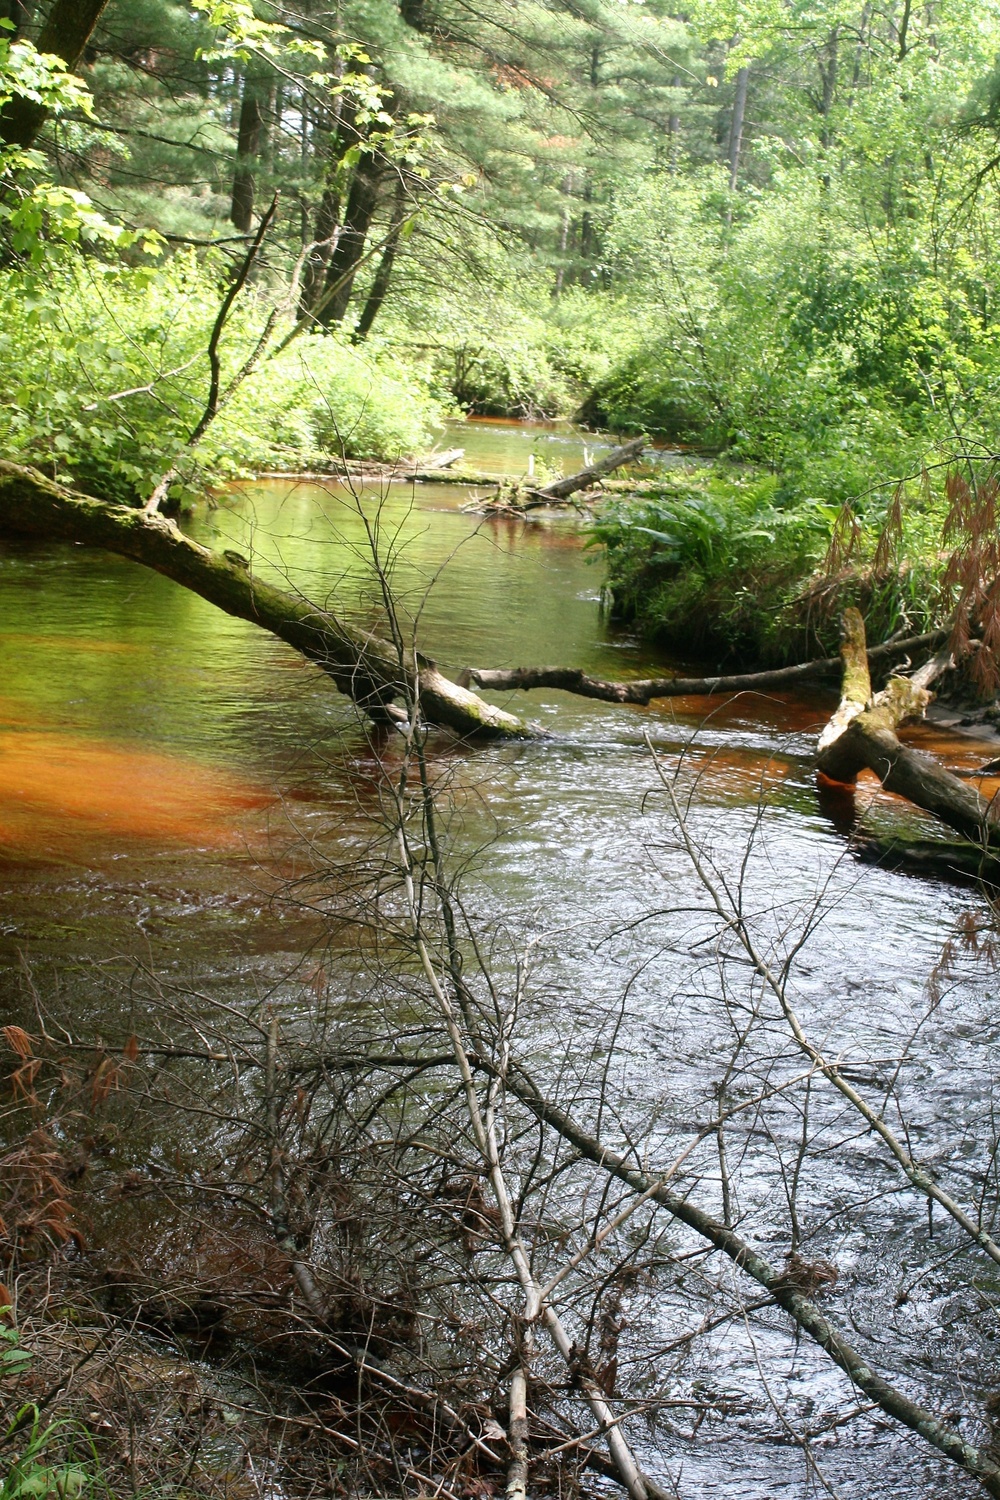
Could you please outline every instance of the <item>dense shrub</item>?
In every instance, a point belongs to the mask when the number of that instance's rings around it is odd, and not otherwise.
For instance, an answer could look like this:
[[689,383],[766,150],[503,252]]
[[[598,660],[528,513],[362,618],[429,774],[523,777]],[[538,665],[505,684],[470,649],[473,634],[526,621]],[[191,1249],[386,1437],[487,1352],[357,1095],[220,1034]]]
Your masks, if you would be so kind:
[[[131,501],[148,494],[158,477],[184,452],[184,442],[204,408],[208,383],[207,345],[225,275],[222,265],[183,254],[141,268],[86,259],[52,267],[46,280],[26,295],[21,277],[9,272],[0,281],[0,447],[6,456],[34,463],[115,499]],[[353,348],[335,335],[297,339],[278,357],[269,360],[244,384],[182,468],[188,488],[265,468],[302,467],[332,454],[392,459],[425,447],[441,409],[422,379],[385,354]],[[266,291],[248,293],[235,308],[221,343],[223,388],[253,348],[270,306]]]
[[873,639],[932,628],[947,615],[951,602],[941,584],[935,542],[940,533],[941,509],[932,501],[907,505],[903,534],[878,550],[885,528],[884,510],[874,505],[867,516],[854,515],[819,498],[798,499],[783,493],[775,476],[750,472],[722,472],[711,466],[642,485],[638,494],[608,503],[593,524],[592,540],[605,549],[615,616],[635,623],[647,635],[685,654],[743,665],[779,663],[837,651],[839,614],[848,603],[862,607]]

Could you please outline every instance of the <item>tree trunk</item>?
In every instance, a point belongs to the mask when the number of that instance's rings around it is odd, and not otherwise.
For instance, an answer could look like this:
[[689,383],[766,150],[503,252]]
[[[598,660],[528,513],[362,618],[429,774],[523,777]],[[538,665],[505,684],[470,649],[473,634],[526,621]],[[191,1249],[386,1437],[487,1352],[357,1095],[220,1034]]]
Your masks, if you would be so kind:
[[349,304],[355,272],[363,255],[369,228],[377,208],[379,188],[383,170],[383,161],[374,151],[364,149],[356,166],[337,244],[328,264],[324,286],[324,298],[337,286],[336,290],[324,304],[321,298],[317,319],[322,326],[328,327],[341,323]]
[[251,64],[244,75],[238,131],[230,217],[233,224],[243,233],[249,232],[252,223],[255,193],[255,170],[261,151],[264,133],[264,106],[268,97],[268,82],[258,69]]
[[0,5],[0,16],[12,23],[14,29],[4,33],[7,40],[13,41],[23,37],[33,18],[34,12],[34,0],[4,0]]
[[639,437],[615,449],[583,470],[533,491],[537,498],[545,500],[559,500],[567,498],[578,491],[589,487],[594,481],[639,458],[647,444],[647,438]]
[[341,194],[334,184],[336,164],[332,162],[327,184],[324,188],[318,209],[312,238],[316,245],[315,251],[310,255],[304,272],[300,302],[300,315],[308,314],[316,303],[321,292],[328,263],[335,248],[341,208]]
[[397,182],[387,239],[363,310],[353,337],[354,342],[361,342],[366,338],[382,306],[390,284],[401,231],[406,216],[407,198],[406,187],[401,177]]
[[864,623],[856,609],[846,610],[843,647],[844,683],[840,706],[822,734],[818,746],[817,769],[831,781],[852,785],[863,768],[873,771],[887,790],[897,793],[944,822],[980,848],[1000,849],[1000,823],[993,808],[977,790],[938,764],[933,757],[902,745],[895,731],[908,718],[921,717],[931,697],[926,687],[947,662],[940,657],[910,678],[892,677],[884,690],[872,699],[865,649]]
[[905,60],[908,50],[908,33],[911,16],[912,0],[904,0],[902,15],[897,34],[897,59],[900,63]]
[[[804,682],[815,682],[835,675],[842,667],[841,657],[818,659],[786,667],[753,673],[699,678],[668,677],[616,682],[589,677],[579,669],[556,667],[525,667],[510,669],[466,668],[461,675],[462,682],[497,691],[521,690],[526,691],[541,688],[557,689],[601,701],[644,705],[657,698],[727,694],[791,689]],[[938,646],[949,634],[942,630],[917,637],[903,638],[867,651],[869,663],[876,664]]]
[[[820,133],[820,142],[824,155],[829,151],[834,139],[830,119],[836,93],[839,63],[839,26],[835,26],[831,32],[824,50],[826,58],[821,58],[818,65],[820,73],[822,89],[819,101],[819,108],[823,123]],[[824,170],[821,178],[824,189],[828,190],[830,185],[830,174]]]
[[[343,138],[343,93],[337,92],[329,110],[324,112],[322,137],[325,141],[325,163],[324,184],[311,238],[317,247],[308,260],[303,277],[300,304],[301,316],[310,313],[321,291],[327,266],[335,245],[336,231],[340,221],[341,195],[339,184],[340,163],[346,144]],[[344,58],[338,57],[334,65],[334,76],[339,81],[344,75],[346,65]]]
[[[75,72],[87,45],[108,0],[55,0],[36,43],[38,52],[61,57],[69,72]],[[0,141],[7,145],[26,149],[31,146],[49,113],[44,105],[16,94],[7,104],[0,115]]]
[[339,688],[375,722],[398,723],[408,715],[393,699],[409,700],[415,682],[421,711],[426,721],[449,727],[461,735],[494,738],[526,738],[533,733],[527,725],[446,678],[431,661],[420,655],[403,659],[391,642],[349,625],[317,605],[256,578],[247,564],[200,546],[166,518],[128,507],[108,504],[58,485],[31,469],[0,460],[0,530],[98,546],[145,565],[195,592],[227,613],[266,629],[327,670]]
[[[570,212],[568,203],[564,203],[562,210],[558,248],[559,261],[552,293],[553,300],[557,300],[561,295],[564,284],[570,222]],[[562,187],[563,194],[568,195],[570,191],[573,177],[569,174],[564,180]]]
[[729,173],[729,190],[735,190],[738,180],[749,77],[749,66],[742,66],[737,73],[736,86],[728,148]]

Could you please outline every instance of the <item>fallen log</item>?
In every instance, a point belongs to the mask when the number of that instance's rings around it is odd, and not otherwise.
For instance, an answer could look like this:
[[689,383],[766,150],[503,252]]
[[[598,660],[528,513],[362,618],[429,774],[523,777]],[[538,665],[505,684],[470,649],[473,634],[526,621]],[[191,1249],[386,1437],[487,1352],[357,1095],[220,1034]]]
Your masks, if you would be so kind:
[[256,472],[255,478],[305,482],[326,483],[331,481],[356,480],[367,483],[427,483],[498,488],[502,482],[498,476],[474,471],[427,467],[426,463],[418,466],[412,463],[396,463],[331,459],[322,467],[298,470],[264,470]]
[[533,510],[560,505],[578,491],[587,490],[604,476],[640,456],[646,444],[643,437],[615,449],[583,470],[542,487],[527,487],[509,480],[495,481],[496,495],[491,499],[473,501],[460,508],[465,512],[494,517],[520,517]]
[[442,674],[434,662],[418,653],[399,652],[391,642],[344,622],[328,610],[260,579],[240,554],[216,552],[199,544],[180,530],[174,521],[158,514],[104,502],[55,483],[33,469],[0,460],[0,531],[98,546],[139,563],[174,580],[223,610],[271,632],[321,667],[373,721],[398,724],[407,718],[407,710],[394,700],[408,703],[415,691],[425,720],[448,727],[465,737],[528,738],[535,732],[519,718],[491,705]]
[[432,453],[423,458],[421,468],[431,471],[448,468],[465,456],[465,449],[460,447],[444,450],[439,453]]
[[536,502],[549,503],[565,500],[578,491],[589,487],[596,481],[620,467],[639,458],[648,443],[646,437],[639,437],[611,451],[589,466],[573,475],[528,491]]
[[[459,678],[460,683],[498,691],[550,688],[604,701],[645,705],[655,698],[679,696],[703,696],[750,691],[767,691],[793,687],[802,682],[832,677],[842,670],[842,658],[837,656],[755,673],[695,678],[673,677],[642,679],[621,682],[592,678],[579,669],[552,667],[522,667],[511,669],[465,668]],[[948,635],[946,629],[885,643],[867,652],[868,661],[874,665],[938,646]]]
[[830,781],[851,785],[864,768],[873,771],[884,787],[930,813],[982,849],[1000,849],[1000,821],[995,808],[975,788],[940,765],[931,755],[903,746],[895,731],[908,719],[922,717],[930,698],[930,682],[950,664],[950,654],[944,651],[911,677],[892,676],[883,691],[872,697],[865,643],[864,625],[857,609],[845,611],[842,653],[843,685],[840,705],[819,738],[816,769]]

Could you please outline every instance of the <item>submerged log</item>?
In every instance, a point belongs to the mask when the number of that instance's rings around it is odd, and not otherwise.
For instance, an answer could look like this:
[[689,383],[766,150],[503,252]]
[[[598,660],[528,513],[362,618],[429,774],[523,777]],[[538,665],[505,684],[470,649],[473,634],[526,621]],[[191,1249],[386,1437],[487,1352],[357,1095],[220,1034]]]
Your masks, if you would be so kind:
[[816,765],[819,772],[831,781],[853,785],[862,769],[872,770],[884,787],[930,813],[981,848],[1000,849],[1000,826],[995,809],[975,788],[940,765],[931,755],[903,746],[895,731],[908,719],[921,717],[930,699],[929,684],[951,662],[950,653],[941,653],[911,678],[894,676],[880,693],[872,697],[865,650],[864,624],[856,608],[845,611],[843,655],[844,686],[840,705],[819,739]]
[[967,842],[916,838],[906,834],[877,832],[864,829],[860,834],[853,835],[851,842],[854,853],[865,863],[876,864],[884,869],[945,879],[951,882],[980,886],[985,882],[996,887],[1000,881],[1000,855]]
[[[803,682],[833,677],[843,669],[840,656],[813,660],[783,668],[751,673],[695,678],[673,677],[612,681],[590,677],[581,670],[557,667],[524,667],[506,669],[464,668],[459,681],[487,689],[528,691],[541,688],[557,689],[603,701],[644,705],[660,697],[711,695],[792,688]],[[867,651],[868,662],[876,667],[890,660],[938,646],[949,632],[941,630],[922,635],[891,641]]]
[[109,504],[54,483],[33,469],[0,460],[0,531],[94,545],[136,561],[188,588],[227,613],[246,620],[274,634],[329,673],[340,690],[351,698],[373,721],[399,724],[408,714],[395,700],[408,701],[415,689],[426,721],[449,727],[461,735],[494,738],[527,738],[534,732],[521,719],[491,705],[441,674],[435,663],[417,652],[400,654],[391,642],[344,622],[328,610],[255,577],[245,559],[208,549],[183,533],[171,519],[126,506]]

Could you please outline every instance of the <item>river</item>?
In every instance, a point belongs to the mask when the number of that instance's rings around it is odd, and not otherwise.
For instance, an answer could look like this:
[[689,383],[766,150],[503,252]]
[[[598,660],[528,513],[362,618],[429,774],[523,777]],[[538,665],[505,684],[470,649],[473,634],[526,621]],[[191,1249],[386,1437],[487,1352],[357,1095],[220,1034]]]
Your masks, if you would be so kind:
[[[595,1017],[619,1012],[614,1073],[626,1116],[663,1119],[653,1135],[665,1141],[709,1099],[726,1052],[698,945],[707,930],[689,863],[675,843],[643,735],[672,766],[683,749],[700,775],[691,828],[731,876],[756,829],[761,842],[747,870],[746,897],[767,925],[794,924],[822,890],[827,915],[799,970],[797,997],[827,1049],[877,1073],[918,1025],[896,1088],[912,1129],[959,1191],[995,1193],[983,1110],[992,1092],[997,1027],[989,916],[976,892],[856,864],[816,794],[809,753],[831,702],[829,694],[745,696],[727,703],[670,699],[636,709],[543,692],[514,704],[551,732],[539,742],[448,751],[463,815],[456,834],[460,854],[490,842],[469,876],[469,898],[487,926],[536,935],[552,930],[533,1015],[552,1055],[570,1054],[601,1031]],[[25,967],[43,994],[59,991],[80,1026],[98,1021],[132,965],[184,979],[238,1004],[250,992],[301,1005],[303,957],[321,938],[321,920],[276,898],[290,874],[360,838],[373,769],[368,737],[323,674],[264,633],[128,562],[77,547],[7,546],[0,564],[0,847],[6,878],[0,902],[4,1010],[22,1015]],[[396,484],[362,502],[388,552],[399,551],[393,582],[405,612],[420,612],[419,644],[446,668],[559,663],[609,677],[661,673],[672,664],[607,623],[600,608],[601,564],[572,517],[527,524],[464,515],[458,486]],[[973,1286],[973,1271],[926,1277],[899,1308],[895,1302],[903,1262],[929,1266],[946,1241],[925,1241],[923,1211],[894,1185],[869,1194],[867,1146],[850,1145],[803,1192],[804,1211],[818,1216],[814,1247],[841,1267],[835,1306],[858,1338],[876,1348],[887,1319],[896,1331],[903,1382],[921,1370],[926,1400],[946,1406],[962,1381],[981,1389],[995,1381],[995,1318],[948,1320]],[[775,1415],[849,1410],[847,1383],[772,1329],[775,1410],[762,1410],[754,1340],[708,1341],[678,1381],[711,1380],[751,1406],[704,1428],[697,1443],[668,1432],[654,1446],[652,1462],[676,1478],[685,1499],[759,1500],[822,1493]],[[184,522],[198,539],[237,550],[317,600],[333,596],[361,619],[377,617],[356,501],[336,485],[274,480],[237,487]],[[898,1430],[861,1419],[820,1439],[826,1480],[846,1497],[920,1499],[977,1492]],[[523,471],[533,450],[542,464],[572,472],[586,444],[568,429],[472,421],[442,435],[442,448],[461,441],[474,468]],[[746,1222],[766,1247],[769,1202],[785,1203],[767,1153],[746,1142],[738,1173]],[[950,761],[972,765],[996,750],[968,741]],[[673,1295],[663,1298],[663,1334],[683,1320]],[[876,817],[912,817],[889,797],[878,798]],[[933,749],[933,730],[914,734]]]

